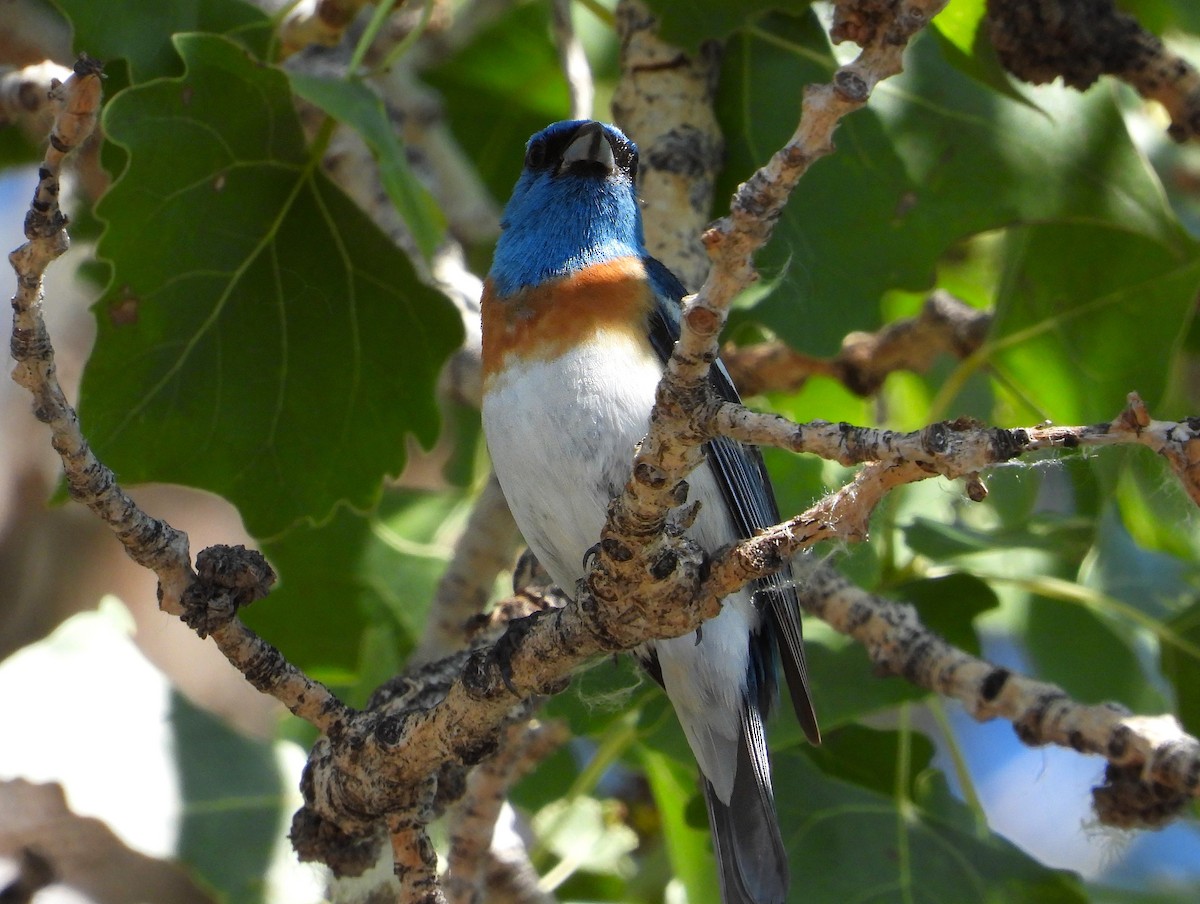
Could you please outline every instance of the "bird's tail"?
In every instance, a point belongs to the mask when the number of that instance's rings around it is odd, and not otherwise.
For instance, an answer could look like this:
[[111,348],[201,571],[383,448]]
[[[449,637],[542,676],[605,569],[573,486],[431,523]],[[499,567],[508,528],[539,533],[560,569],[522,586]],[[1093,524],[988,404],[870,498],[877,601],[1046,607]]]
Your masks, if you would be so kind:
[[789,884],[788,864],[776,817],[762,716],[753,704],[748,703],[743,712],[741,734],[738,745],[737,766],[731,798],[723,803],[707,779],[703,780],[705,795],[721,882],[721,897],[724,904],[784,904]]

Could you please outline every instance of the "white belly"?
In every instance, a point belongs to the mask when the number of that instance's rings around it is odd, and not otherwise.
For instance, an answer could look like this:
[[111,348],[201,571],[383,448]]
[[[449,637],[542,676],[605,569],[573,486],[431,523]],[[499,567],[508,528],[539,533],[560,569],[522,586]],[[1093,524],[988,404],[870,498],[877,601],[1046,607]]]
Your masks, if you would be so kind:
[[[554,582],[573,596],[576,583],[584,576],[584,553],[598,542],[609,504],[628,478],[636,445],[644,437],[662,367],[653,352],[621,336],[604,343],[593,343],[585,352],[576,349],[556,359],[510,367],[492,379],[482,403],[483,424],[493,466],[521,533]],[[737,741],[748,663],[748,635],[760,618],[745,591],[727,599],[720,615],[703,626],[701,643],[692,635],[654,643],[666,689],[703,771],[726,802],[732,787],[736,755],[729,750]],[[703,466],[689,477],[691,499],[700,499],[702,507],[690,534],[710,553],[736,538],[736,531],[710,470]]]

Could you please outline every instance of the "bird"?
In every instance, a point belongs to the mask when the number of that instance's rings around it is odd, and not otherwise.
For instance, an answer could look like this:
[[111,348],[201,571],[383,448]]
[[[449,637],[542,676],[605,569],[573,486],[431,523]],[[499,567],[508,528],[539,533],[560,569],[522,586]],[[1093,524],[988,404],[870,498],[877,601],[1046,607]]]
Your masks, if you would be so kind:
[[[629,478],[636,447],[646,434],[657,387],[680,330],[681,300],[687,291],[676,276],[646,250],[637,187],[638,147],[615,126],[591,120],[572,120],[552,124],[528,139],[522,171],[502,214],[501,230],[482,295],[483,428],[494,472],[525,542],[559,588],[572,596],[600,535],[610,503]],[[777,691],[776,658],[781,661],[799,723],[813,744],[821,739],[807,679],[798,601],[793,577],[787,569],[725,598],[720,613],[691,635],[645,643],[633,652],[648,673],[664,688],[699,766],[724,904],[782,904],[786,899],[790,874],[775,810],[764,724]],[[719,437],[704,445],[704,462],[688,477],[689,499],[701,504],[687,534],[709,553],[779,521],[778,509],[760,451]],[[709,373],[712,386],[724,399],[739,399],[728,373],[718,359]]]

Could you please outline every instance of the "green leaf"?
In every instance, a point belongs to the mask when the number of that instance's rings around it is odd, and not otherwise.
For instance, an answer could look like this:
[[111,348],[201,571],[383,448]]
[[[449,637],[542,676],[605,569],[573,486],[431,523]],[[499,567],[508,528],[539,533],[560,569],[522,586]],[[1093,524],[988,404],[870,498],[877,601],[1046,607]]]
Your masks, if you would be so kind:
[[977,616],[1000,604],[995,594],[985,582],[969,574],[958,573],[941,577],[907,582],[888,588],[888,597],[916,606],[923,623],[954,646],[978,656],[981,652],[979,641],[973,623]]
[[[902,744],[907,744],[910,749],[903,754],[921,770],[928,768],[934,754],[934,745],[925,736],[910,732],[907,737],[896,731],[883,731],[858,725],[847,725],[823,734],[821,746],[805,745],[798,749],[826,775],[840,779],[887,796],[892,796],[896,791],[897,764],[900,760]],[[909,775],[905,793],[914,794],[913,775]]]
[[1162,696],[1148,681],[1135,647],[1137,639],[1127,623],[1092,608],[1034,593],[1029,598],[1024,640],[1030,655],[1036,665],[1035,672],[1038,678],[1059,684],[1075,699],[1089,703],[1117,701],[1138,712],[1156,712],[1167,708]]
[[1125,228],[1097,225],[1059,224],[1023,227],[1012,231],[994,319],[984,355],[1032,416],[1069,424],[1109,421],[1122,409],[1127,393],[1136,389],[1154,410],[1167,390],[1169,369],[1166,364],[1185,335],[1200,282],[1200,246],[1188,241],[1165,244]]
[[408,433],[430,444],[439,427],[433,389],[442,361],[460,342],[461,322],[445,298],[420,284],[407,260],[319,170],[303,142],[286,78],[223,38],[185,35],[176,40],[188,74],[129,89],[111,102],[105,116],[106,135],[129,151],[129,166],[98,207],[107,227],[97,253],[114,264],[112,283],[96,306],[99,334],[83,380],[81,414],[94,448],[127,482],[170,481],[212,490],[236,504],[253,536],[272,538],[300,520],[324,520],[341,501],[365,510],[377,502],[383,477],[402,470]]
[[988,38],[984,27],[987,11],[986,0],[956,0],[942,9],[932,21],[932,32],[938,39],[947,62],[984,86],[1011,100],[1037,107],[1014,87]]
[[[1200,660],[1173,646],[1165,644],[1161,647],[1160,660],[1163,675],[1170,683],[1175,693],[1175,712],[1186,730],[1195,736],[1200,730]],[[1165,623],[1165,628],[1195,645],[1200,646],[1200,600]]]
[[697,0],[684,4],[671,0],[651,0],[647,4],[658,18],[660,38],[694,53],[704,41],[726,39],[735,31],[757,21],[772,10],[795,10],[799,7],[808,6],[807,2],[789,3],[778,0],[741,0],[735,4],[724,0]]
[[423,73],[423,77],[442,94],[451,127],[495,199],[502,202],[508,199],[523,164],[525,143],[531,135],[552,122],[566,118],[570,110],[569,92],[557,56],[549,40],[549,7],[542,3],[527,3],[514,7],[489,27],[480,30],[473,40],[445,63]]
[[1200,521],[1195,518],[1196,506],[1160,458],[1146,449],[1131,447],[1097,461],[1097,467],[1102,461],[1116,473],[1109,491],[1114,491],[1125,526],[1141,546],[1173,555],[1184,560],[1193,562],[1200,558]]
[[[823,623],[810,619],[805,624],[807,671],[819,722],[824,732],[890,708],[900,703],[922,699],[927,692],[906,681],[892,677],[880,677],[875,673],[867,653],[861,645],[835,632]],[[799,743],[801,733],[788,704],[780,703],[780,717],[775,720],[774,735],[783,744]]]
[[357,703],[363,703],[373,688],[396,672],[421,635],[432,594],[451,554],[453,540],[462,525],[465,512],[462,493],[388,493],[377,511],[365,515],[340,507],[329,521],[319,526],[300,525],[262,547],[281,579],[271,595],[245,612],[246,622],[282,651],[289,660],[316,678],[337,685],[353,684]]
[[662,821],[662,830],[673,874],[686,888],[688,902],[695,904],[711,900],[716,902],[714,866],[709,828],[706,820],[700,823],[688,818],[689,809],[700,803],[695,763],[685,763],[646,745],[639,745],[638,754]]
[[355,129],[366,143],[378,165],[381,179],[390,199],[410,230],[424,257],[429,260],[445,233],[445,218],[431,195],[417,179],[409,167],[404,149],[379,97],[362,82],[319,77],[296,71],[288,71],[288,77],[296,94],[319,107],[327,114]]
[[[798,349],[815,354],[833,354],[848,331],[879,327],[881,297],[889,289],[923,291],[933,286],[938,258],[966,236],[1016,223],[1066,221],[1108,224],[1156,242],[1178,257],[1190,254],[1190,244],[1166,204],[1157,181],[1128,137],[1120,112],[1107,92],[1078,93],[1046,86],[1031,94],[1041,110],[1000,97],[944,62],[933,39],[919,37],[907,52],[905,74],[880,84],[867,108],[848,117],[837,130],[838,153],[817,162],[799,183],[768,245],[755,261],[767,273],[789,268],[780,288],[750,312],[733,312],[731,326],[753,316]],[[718,100],[718,114],[727,142],[728,165],[717,190],[717,207],[793,133],[799,112],[799,92],[792,101],[780,96],[780,86],[827,80],[834,69],[826,38],[814,20],[775,15],[729,41]]]
[[81,0],[52,0],[68,18],[74,29],[74,48],[102,61],[125,59],[129,65],[130,80],[138,82],[180,73],[180,60],[172,41],[175,35],[186,32],[205,32],[236,37],[262,57],[271,34],[271,22],[262,10],[243,0],[123,0],[118,4]]
[[996,530],[983,530],[960,524],[949,524],[918,516],[903,527],[905,541],[912,551],[940,560],[1006,548],[1039,548],[1052,549],[1068,558],[1078,559],[1089,547],[1093,532],[1091,520],[1050,515],[1035,515],[1019,527]]
[[[793,876],[805,902],[847,901],[870,902],[919,901],[925,904],[1014,901],[1081,904],[1086,900],[1073,876],[1046,868],[996,835],[978,835],[972,814],[947,791],[943,776],[928,769],[929,745],[920,745],[910,770],[912,778],[902,784],[913,791],[898,798],[879,776],[865,776],[866,786],[820,771],[805,752],[783,751],[775,756],[775,797]],[[894,757],[881,758],[880,768],[892,767],[894,777]],[[847,776],[856,772],[836,765]],[[851,866],[847,868],[830,868],[834,864]]]
[[185,805],[178,843],[179,855],[213,886],[224,891],[224,899],[233,904],[256,904],[263,900],[263,882],[286,817],[283,780],[274,752],[269,744],[241,736],[176,692],[172,696],[171,721],[176,749],[182,752],[176,763]]

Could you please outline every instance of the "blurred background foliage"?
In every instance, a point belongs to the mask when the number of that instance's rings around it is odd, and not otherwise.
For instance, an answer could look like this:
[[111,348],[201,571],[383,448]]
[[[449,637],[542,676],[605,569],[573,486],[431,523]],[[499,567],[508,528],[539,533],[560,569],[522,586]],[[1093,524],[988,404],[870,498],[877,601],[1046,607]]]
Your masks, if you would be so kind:
[[[113,181],[98,197],[75,197],[76,240],[89,249],[79,267],[96,325],[79,392],[84,429],[100,455],[129,484],[181,484],[223,497],[280,573],[280,588],[245,617],[293,662],[357,704],[401,666],[422,632],[429,599],[488,467],[475,412],[437,397],[438,370],[463,337],[458,313],[317,165],[335,127],[360,132],[386,175],[387,191],[426,255],[447,229],[378,104],[358,81],[301,77],[279,65],[275,14],[236,0],[58,0],[35,5],[108,69],[101,158]],[[1194,319],[1200,276],[1200,150],[1166,141],[1164,113],[1108,80],[1084,92],[1021,85],[1004,75],[979,31],[985,0],[955,0],[909,50],[906,69],[837,130],[838,151],[808,172],[758,262],[770,288],[739,305],[729,335],[736,343],[774,336],[811,355],[834,355],[845,335],[914,315],[934,287],[993,314],[983,347],[963,361],[941,360],[928,374],[894,373],[870,400],[820,377],[795,392],[750,400],[790,417],[910,428],[962,414],[1001,426],[1109,421],[1135,389],[1164,420],[1200,414],[1200,330]],[[813,750],[785,714],[773,724],[777,796],[798,901],[1184,901],[1200,896],[1200,835],[1191,819],[1153,835],[1118,836],[1088,823],[1088,792],[1104,765],[1067,751],[1026,751],[1005,724],[981,726],[900,681],[875,678],[863,651],[818,623],[807,625],[813,685],[827,743]],[[993,470],[988,501],[972,505],[954,485],[934,480],[895,492],[875,515],[870,544],[819,550],[870,590],[916,603],[924,620],[959,646],[1060,685],[1080,701],[1116,700],[1141,713],[1174,712],[1192,734],[1200,730],[1200,523],[1189,501],[1147,451],[1117,449],[1085,455],[1054,454]],[[663,696],[623,661],[597,663],[545,709],[570,723],[576,737],[515,790],[519,812],[531,818],[534,861],[561,900],[713,903],[718,896],[694,765]],[[139,706],[114,682],[106,706],[122,710],[127,741],[173,788],[175,828],[146,842],[145,818],[87,803],[87,782],[111,782],[112,772],[74,777],[69,802],[106,819],[130,847],[178,861],[205,896],[230,901],[317,899],[317,877],[290,865],[283,836],[294,800],[295,741],[311,742],[307,728],[267,711],[251,740],[210,716],[194,682],[183,696],[166,680],[161,704]],[[724,40],[717,110],[728,148],[712,214],[795,128],[803,84],[826,79],[848,51],[829,46],[822,5],[654,0],[664,36],[686,48]],[[489,11],[469,41],[419,74],[437,94],[459,145],[497,206],[508,197],[528,134],[570,113],[544,2],[461,3],[460,17]],[[11,642],[0,671],[3,698],[30,700],[16,745],[0,758],[0,777],[68,780],[44,756],[47,745],[83,757],[79,744],[39,726],[81,702],[60,676],[81,674],[86,649],[111,682],[138,653],[116,602],[97,614]],[[582,0],[572,10],[596,77],[601,119],[619,73],[611,3]],[[767,452],[783,511],[795,512],[848,478],[836,465]],[[1127,0],[1121,4],[1187,57],[1200,62],[1200,13],[1192,0]],[[17,223],[39,149],[13,129],[0,130],[0,179],[22,179],[7,217]],[[329,118],[314,137],[303,130],[293,96],[315,103]],[[485,273],[494,236],[464,249],[476,272]],[[4,429],[29,433],[39,427],[10,403]],[[186,505],[173,520],[191,532]]]

